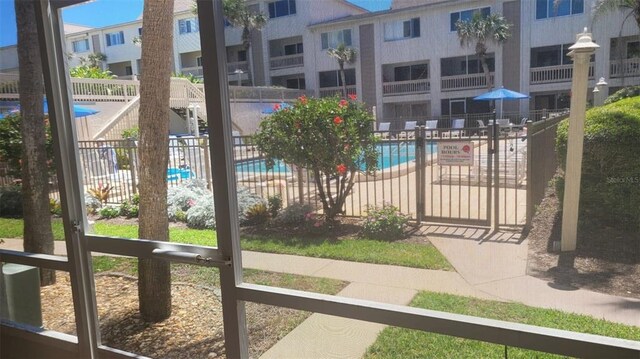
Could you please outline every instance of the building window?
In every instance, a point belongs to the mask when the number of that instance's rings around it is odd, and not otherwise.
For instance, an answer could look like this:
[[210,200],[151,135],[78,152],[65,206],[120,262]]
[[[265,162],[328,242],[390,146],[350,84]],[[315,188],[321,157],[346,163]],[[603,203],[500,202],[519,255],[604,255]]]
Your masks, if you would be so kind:
[[322,33],[321,36],[321,46],[323,50],[331,48],[335,48],[342,43],[347,46],[352,46],[351,33],[351,29],[344,29],[344,30]]
[[[468,56],[445,58],[441,59],[441,76],[453,76],[483,73],[481,62],[476,55],[472,55]],[[490,72],[495,72],[495,60],[491,52],[486,59]]]
[[[569,65],[573,63],[571,57],[567,55],[569,48],[572,44],[549,46],[533,48],[531,50],[531,62],[530,67],[533,68],[564,65]],[[594,61],[593,55],[590,61]]]
[[484,17],[489,16],[491,12],[490,7],[482,7],[484,8],[479,8],[466,10],[458,12],[454,12],[450,14],[450,31],[457,31],[456,23],[460,20],[463,21],[467,21],[471,20],[474,14],[480,12]]
[[[342,86],[342,81],[340,75],[340,71],[334,70],[336,71],[327,71],[319,72],[319,88],[337,87]],[[347,86],[351,86],[356,84],[355,69],[345,69],[345,80]]]
[[247,51],[245,50],[241,50],[237,52],[238,61],[241,62],[246,62],[247,60]]
[[296,14],[296,5],[295,0],[282,0],[268,3],[269,18],[273,18],[291,15]]
[[199,31],[199,24],[197,19],[195,18],[190,18],[188,19],[182,19],[178,21],[179,29],[179,34],[183,34],[194,33]]
[[106,39],[106,43],[108,47],[109,46],[121,45],[125,43],[123,31],[113,33],[109,33],[105,35]]
[[626,52],[626,58],[628,59],[635,58],[639,58],[640,56],[640,42],[638,41],[632,41],[634,42],[629,42],[627,43]]
[[303,78],[294,78],[290,79],[286,79],[286,86],[284,87],[291,89],[304,89],[306,88],[305,79]]
[[81,40],[73,41],[72,45],[73,49],[73,52],[78,53],[86,52],[89,51],[89,43],[88,39],[85,39]]
[[141,36],[142,34],[142,27],[139,27],[138,30],[138,35]]
[[414,19],[403,21],[395,21],[384,24],[384,41],[391,41],[409,38],[415,38],[420,37],[420,18],[412,18]]
[[284,48],[284,52],[285,56],[290,55],[303,54],[303,44],[301,43],[296,43],[298,44],[293,44],[285,45]]
[[196,62],[198,67],[201,67],[202,65],[202,57],[200,56],[196,58]]
[[561,16],[566,16],[574,14],[579,14],[584,12],[584,0],[536,0],[536,19],[543,19]]
[[416,65],[399,66],[394,68],[394,81],[401,81],[420,80],[429,78],[429,68],[428,64],[414,64]]

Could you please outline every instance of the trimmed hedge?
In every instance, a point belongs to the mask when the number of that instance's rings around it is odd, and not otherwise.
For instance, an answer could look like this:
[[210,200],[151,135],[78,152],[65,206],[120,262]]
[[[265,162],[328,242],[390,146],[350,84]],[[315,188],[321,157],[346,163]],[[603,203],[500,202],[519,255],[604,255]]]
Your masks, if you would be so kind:
[[614,103],[626,98],[635,97],[640,95],[640,86],[630,86],[617,91],[606,99],[604,103],[606,105]]
[[[586,116],[580,201],[580,217],[582,221],[594,221],[604,225],[621,227],[627,229],[640,229],[640,96],[621,100],[615,103],[589,110]],[[556,147],[561,168],[566,170],[566,160],[568,133],[568,119],[559,124]],[[563,199],[561,192],[558,198]]]

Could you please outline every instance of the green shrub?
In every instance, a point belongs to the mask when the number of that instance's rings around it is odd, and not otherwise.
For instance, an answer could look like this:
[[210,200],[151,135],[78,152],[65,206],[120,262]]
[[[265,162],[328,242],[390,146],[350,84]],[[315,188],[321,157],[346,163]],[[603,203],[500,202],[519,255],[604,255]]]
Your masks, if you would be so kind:
[[404,230],[409,218],[401,213],[398,208],[390,204],[385,204],[381,207],[369,207],[367,211],[367,216],[363,223],[361,235],[366,237],[375,239],[392,240],[401,239],[404,235]]
[[626,98],[640,96],[640,86],[630,86],[617,91],[606,99],[604,103],[606,105],[614,103]]
[[133,201],[125,201],[121,203],[119,211],[119,215],[128,218],[137,218],[139,213],[139,208],[138,204],[133,203]]
[[[640,97],[621,100],[612,104],[588,110],[585,125],[585,130],[580,201],[580,213],[582,221],[593,221],[610,226],[616,226],[628,229],[636,229],[640,227],[640,157],[638,153],[640,149]],[[568,123],[566,119],[558,128],[556,147],[561,168],[566,170],[566,162],[568,131]]]
[[293,203],[285,208],[279,213],[275,219],[275,223],[280,225],[289,226],[296,225],[300,225],[304,224],[307,219],[315,212],[315,209],[309,204]]
[[0,188],[0,217],[22,217],[23,213],[23,206],[21,186],[5,186]]
[[62,210],[60,202],[58,200],[51,198],[50,199],[50,210],[51,214],[59,216],[62,214]]
[[268,209],[269,213],[272,218],[276,218],[278,214],[282,208],[282,199],[280,195],[276,194],[277,195],[270,196],[268,199]]
[[122,131],[121,135],[123,139],[137,140],[139,136],[139,129],[138,127],[134,127],[134,128],[127,129]]
[[98,209],[102,207],[102,203],[96,198],[91,194],[87,192],[84,197],[86,210],[87,210],[87,213],[92,214],[96,214],[98,210]]
[[[0,161],[7,162],[9,166],[8,174],[17,178],[21,178],[22,146],[21,117],[19,113],[11,114],[0,120]],[[53,145],[50,126],[47,116],[45,119],[45,133],[46,141],[45,145],[47,154],[47,158],[49,167],[48,170],[51,174],[55,173],[55,169],[53,165]]]
[[120,213],[120,209],[118,207],[112,206],[106,206],[101,208],[98,212],[101,218],[105,219],[109,219],[118,217]]
[[246,215],[246,219],[244,224],[249,225],[258,225],[263,224],[268,221],[270,215],[267,206],[263,203],[257,203],[248,209]]

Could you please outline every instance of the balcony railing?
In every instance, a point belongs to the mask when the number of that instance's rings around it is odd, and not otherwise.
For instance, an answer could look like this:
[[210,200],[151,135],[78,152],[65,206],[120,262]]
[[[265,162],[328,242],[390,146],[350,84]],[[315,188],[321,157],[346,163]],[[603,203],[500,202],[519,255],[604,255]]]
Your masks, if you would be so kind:
[[198,66],[196,67],[186,67],[182,68],[182,73],[185,74],[190,74],[194,76],[201,77],[203,76],[203,71],[202,66]]
[[640,76],[640,58],[631,58],[629,59],[623,59],[622,61],[616,60],[610,60],[610,77],[613,78],[631,76]]
[[[342,96],[343,96],[343,87],[329,87],[325,88],[320,88],[320,97],[328,97],[337,95]],[[353,85],[351,86],[347,86],[347,94],[350,95],[355,95],[356,93],[356,87],[357,86]]]
[[383,95],[387,96],[398,95],[415,94],[426,93],[430,92],[430,79],[418,79],[420,80],[399,81],[389,82],[383,83]]
[[[530,73],[530,84],[540,84],[562,82],[566,82],[571,81],[572,77],[573,65],[569,64],[565,65],[550,66],[531,68]],[[589,78],[594,78],[594,63],[590,63],[589,70]]]
[[303,54],[297,54],[293,55],[289,55],[270,58],[270,69],[279,69],[286,68],[303,66],[304,64],[303,58],[304,58]]
[[[471,89],[484,88],[488,87],[487,86],[486,78],[483,72],[478,74],[459,75],[451,76],[443,76],[441,80],[441,91],[453,91]],[[491,73],[491,81],[494,82],[494,73]]]
[[241,70],[245,73],[249,72],[248,62],[246,61],[242,61],[238,62],[229,62],[227,65],[228,72],[231,74],[235,72],[237,69]]

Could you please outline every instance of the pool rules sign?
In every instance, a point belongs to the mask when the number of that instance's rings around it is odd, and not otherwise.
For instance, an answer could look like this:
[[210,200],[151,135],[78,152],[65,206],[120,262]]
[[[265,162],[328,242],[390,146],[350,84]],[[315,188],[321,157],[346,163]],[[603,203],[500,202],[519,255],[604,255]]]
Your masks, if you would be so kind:
[[470,141],[457,141],[455,142],[442,142],[438,144],[438,164],[441,166],[472,166],[474,161],[474,144]]

